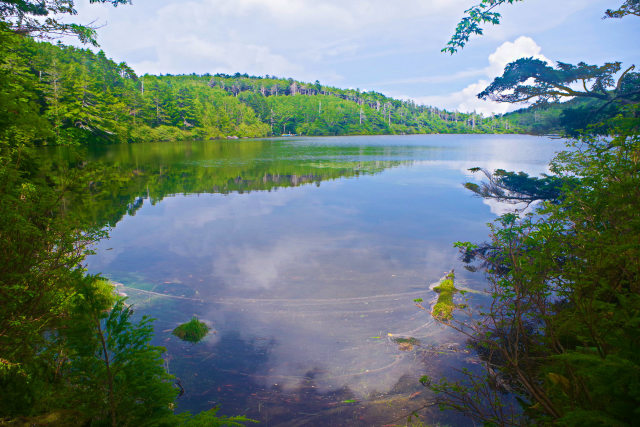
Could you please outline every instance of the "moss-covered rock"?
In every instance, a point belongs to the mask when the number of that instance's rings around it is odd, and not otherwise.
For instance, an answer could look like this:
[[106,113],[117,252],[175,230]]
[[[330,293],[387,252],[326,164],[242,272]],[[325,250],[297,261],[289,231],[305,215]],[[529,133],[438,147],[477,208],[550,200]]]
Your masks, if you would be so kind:
[[456,306],[453,302],[453,295],[458,291],[454,286],[454,282],[455,276],[453,271],[443,279],[439,285],[432,289],[439,294],[438,299],[432,310],[432,316],[439,320],[450,320],[453,315],[453,310]]

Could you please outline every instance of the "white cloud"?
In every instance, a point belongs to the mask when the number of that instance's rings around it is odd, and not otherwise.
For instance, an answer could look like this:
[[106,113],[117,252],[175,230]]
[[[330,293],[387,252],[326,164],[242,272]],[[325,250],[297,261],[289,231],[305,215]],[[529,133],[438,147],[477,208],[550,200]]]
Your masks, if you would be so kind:
[[[443,39],[448,33],[447,27],[458,18],[469,0],[410,0],[397,4],[382,0],[356,0],[345,2],[341,0],[135,0],[132,5],[115,8],[108,5],[77,4],[78,16],[73,19],[82,22],[96,21],[100,26],[99,39],[104,49],[118,61],[126,61],[139,73],[176,73],[235,72],[278,75],[312,81],[318,79],[329,84],[341,80],[341,73],[326,64],[326,60],[339,61],[352,61],[356,56],[371,55],[375,51],[397,52],[409,40],[424,42],[424,28],[440,29]],[[143,58],[139,57],[139,52],[147,52]],[[433,40],[434,47],[441,41]]]
[[483,69],[471,69],[469,70],[460,71],[450,74],[430,76],[420,76],[386,81],[370,83],[367,85],[372,86],[381,86],[402,84],[425,83],[442,83],[456,81],[464,78],[477,76],[486,74]]
[[428,105],[433,105],[452,110],[456,110],[462,112],[475,112],[487,115],[498,113],[504,113],[510,110],[511,105],[488,101],[479,100],[476,95],[484,89],[491,81],[482,79],[475,83],[469,85],[462,90],[447,94],[427,96],[414,98],[418,103]]
[[550,60],[541,54],[542,49],[531,37],[521,36],[512,42],[506,41],[496,49],[488,58],[489,65],[482,70],[485,77],[459,91],[443,95],[419,97],[415,101],[429,105],[436,105],[463,112],[475,112],[487,115],[494,114],[503,114],[523,106],[491,101],[485,101],[477,98],[477,94],[486,88],[494,78],[501,75],[506,65],[514,60],[524,57],[533,57],[553,64]]
[[166,40],[163,50],[158,51],[157,59],[131,63],[141,73],[179,73],[184,72],[183,63],[188,62],[192,72],[201,73],[227,72],[234,69],[253,74],[273,74],[282,75],[288,73],[299,73],[301,68],[283,56],[273,52],[266,46],[232,42],[224,43],[214,43],[191,35]]
[[522,203],[515,203],[500,202],[493,199],[483,199],[482,202],[490,208],[491,213],[495,214],[496,216],[500,216],[508,213],[512,213],[516,212],[522,215],[535,212],[535,211],[540,205],[541,201],[535,201],[530,204]]
[[541,54],[542,49],[531,37],[521,36],[513,42],[505,42],[494,51],[489,57],[489,65],[485,70],[488,77],[493,78],[501,75],[506,65],[515,60],[524,57],[533,57],[547,62],[552,64],[553,62]]

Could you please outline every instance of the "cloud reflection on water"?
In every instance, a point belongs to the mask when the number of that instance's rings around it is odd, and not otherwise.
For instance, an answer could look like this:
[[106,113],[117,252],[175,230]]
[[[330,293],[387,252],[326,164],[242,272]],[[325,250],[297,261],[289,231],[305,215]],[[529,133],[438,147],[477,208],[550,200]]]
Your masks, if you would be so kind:
[[[200,346],[217,355],[226,335],[235,334],[246,344],[256,343],[258,350],[264,352],[259,365],[231,370],[266,388],[276,385],[295,390],[311,372],[319,391],[348,388],[361,398],[370,392],[389,392],[403,375],[421,373],[425,361],[415,359],[415,353],[400,351],[389,335],[417,338],[426,346],[455,340],[453,332],[438,325],[411,303],[414,298],[435,299],[428,286],[455,265],[460,279],[472,287],[482,287],[481,276],[468,274],[459,266],[453,240],[483,240],[486,235],[484,224],[493,217],[480,201],[471,197],[460,185],[471,177],[466,169],[474,166],[543,173],[550,155],[548,147],[538,153],[539,140],[524,141],[522,149],[507,150],[503,138],[494,143],[488,139],[468,145],[468,149],[422,150],[412,159],[410,146],[389,151],[413,162],[378,174],[325,182],[318,187],[311,185],[260,192],[221,194],[175,195],[153,205],[145,202],[135,215],[126,217],[112,230],[111,239],[99,243],[96,256],[89,258],[90,270],[103,272],[126,285],[132,271],[153,286],[164,283],[179,286],[193,294],[193,300],[172,300],[172,304],[160,304],[161,298],[144,308],[168,328],[195,314],[212,323],[217,333]],[[206,406],[208,391],[199,390],[192,399],[190,409]],[[204,356],[196,366],[215,372],[217,359]],[[240,367],[243,355],[239,349],[227,349]],[[171,357],[178,358],[185,352],[174,344]],[[145,300],[132,293],[133,302]],[[168,332],[158,336],[158,340],[168,339]],[[492,212],[502,207],[490,206]]]

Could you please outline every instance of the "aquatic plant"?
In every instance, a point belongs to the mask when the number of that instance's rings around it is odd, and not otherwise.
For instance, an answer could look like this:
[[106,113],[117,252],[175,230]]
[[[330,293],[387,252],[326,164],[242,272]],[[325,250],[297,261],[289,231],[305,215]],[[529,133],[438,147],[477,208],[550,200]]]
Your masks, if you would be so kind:
[[447,320],[451,319],[453,310],[456,306],[453,302],[453,294],[459,291],[454,286],[454,280],[455,276],[452,270],[444,279],[443,279],[439,285],[432,289],[439,294],[438,299],[432,310],[432,316],[439,320]]
[[208,334],[209,328],[206,324],[198,320],[197,316],[193,316],[191,320],[175,328],[172,333],[174,335],[185,341],[196,343],[200,341]]
[[397,337],[392,339],[397,345],[398,343],[398,349],[402,351],[409,351],[413,350],[414,346],[419,345],[420,341],[417,339],[413,337],[407,337],[409,338],[401,337]]

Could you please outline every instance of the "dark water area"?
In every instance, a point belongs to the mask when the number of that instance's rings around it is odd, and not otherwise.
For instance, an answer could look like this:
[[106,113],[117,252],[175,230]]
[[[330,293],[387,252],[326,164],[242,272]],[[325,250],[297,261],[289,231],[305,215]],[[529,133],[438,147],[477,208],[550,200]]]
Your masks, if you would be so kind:
[[[113,227],[87,260],[87,269],[115,281],[140,313],[157,318],[155,343],[166,347],[165,361],[170,372],[179,378],[186,392],[178,401],[179,410],[200,411],[220,404],[224,414],[245,414],[267,426],[338,425],[385,425],[403,422],[412,411],[422,408],[432,396],[417,382],[422,375],[455,377],[454,369],[475,364],[460,335],[436,322],[412,303],[416,297],[433,304],[437,296],[430,288],[448,271],[455,267],[458,286],[480,291],[486,286],[482,274],[465,272],[452,245],[456,241],[486,240],[487,226],[505,207],[473,197],[461,184],[476,178],[466,170],[474,166],[543,173],[554,152],[562,148],[561,142],[539,137],[500,135],[424,135],[281,139],[123,145],[92,148],[83,154],[89,164],[100,164],[106,178],[96,177],[96,200],[83,211],[91,220]],[[170,331],[195,315],[214,331],[198,344],[183,343]],[[423,412],[428,422],[465,426],[465,421],[431,407]],[[473,294],[471,304],[481,304],[484,297]],[[414,339],[409,346],[397,342],[397,338]]]

